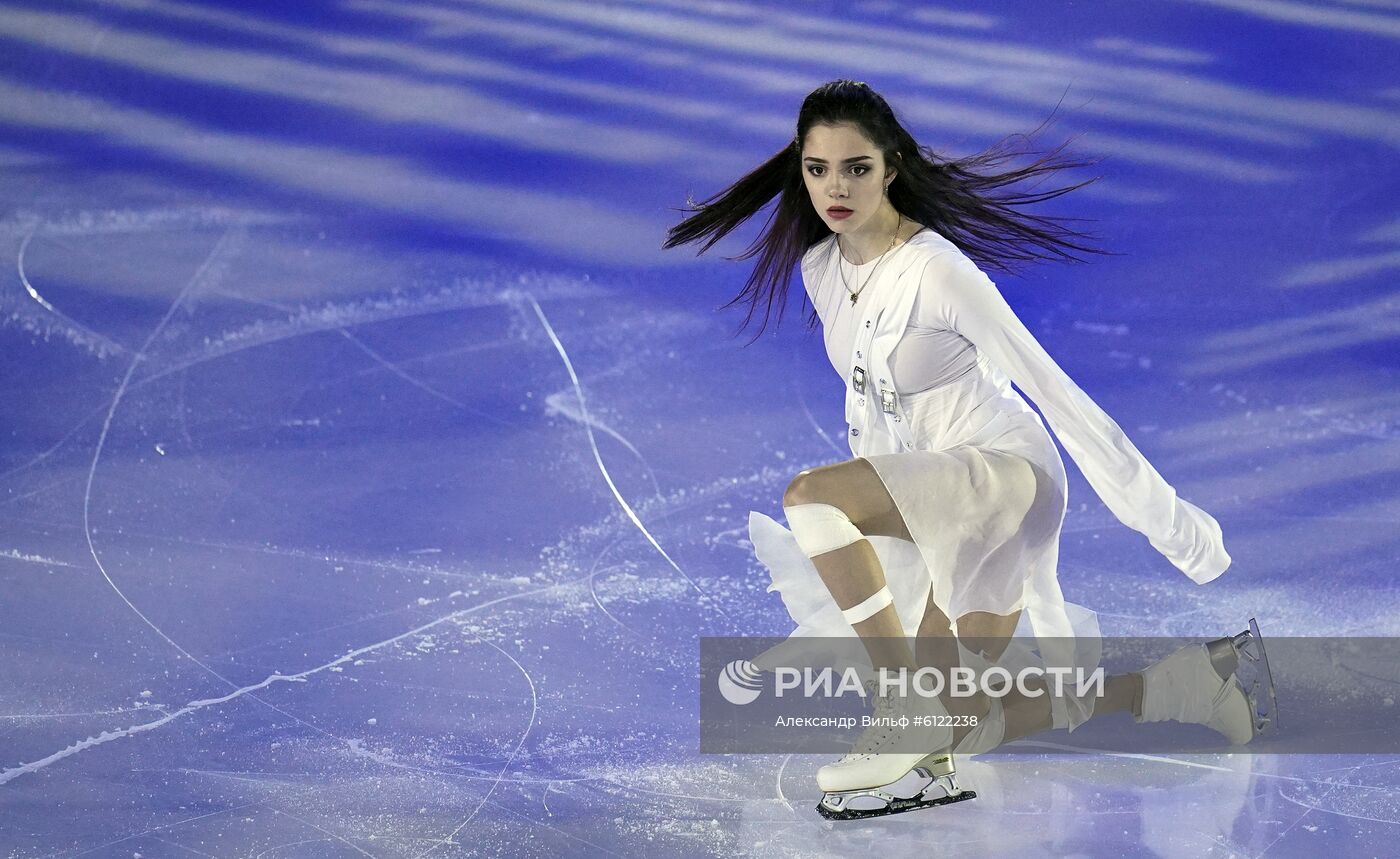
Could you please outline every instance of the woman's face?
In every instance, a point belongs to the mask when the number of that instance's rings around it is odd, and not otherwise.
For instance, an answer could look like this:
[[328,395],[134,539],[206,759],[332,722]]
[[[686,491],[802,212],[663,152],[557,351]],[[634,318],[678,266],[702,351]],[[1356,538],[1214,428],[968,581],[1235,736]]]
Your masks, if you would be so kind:
[[[852,125],[842,124],[837,126],[817,125],[809,129],[801,152],[803,177],[814,207],[833,232],[848,233],[859,231],[864,226],[874,226],[873,218],[883,202],[885,181],[893,177],[893,171],[887,176],[882,153]],[[832,211],[834,207],[847,210],[845,215]]]

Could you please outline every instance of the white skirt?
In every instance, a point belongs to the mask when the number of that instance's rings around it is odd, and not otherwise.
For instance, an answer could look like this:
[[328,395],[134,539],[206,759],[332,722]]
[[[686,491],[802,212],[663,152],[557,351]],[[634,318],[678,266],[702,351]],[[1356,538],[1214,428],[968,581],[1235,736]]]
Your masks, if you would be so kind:
[[[881,536],[867,537],[881,562],[905,635],[916,635],[929,594],[957,630],[957,619],[973,610],[1005,615],[1021,610],[1014,641],[997,663],[1015,674],[1024,668],[1046,669],[1053,666],[1092,673],[1100,659],[1099,625],[1095,612],[1063,599],[1057,575],[1059,539],[1067,504],[1067,483],[1063,462],[1042,420],[997,369],[980,359],[976,368],[945,386],[901,398],[915,439],[915,449],[900,452],[898,442],[868,426],[863,456],[876,470],[903,517],[913,541]],[[757,558],[768,568],[773,581],[767,590],[779,592],[797,628],[786,641],[752,660],[760,669],[811,662],[822,651],[821,639],[855,636],[813,565],[787,528],[760,512],[750,511],[749,534]],[[1093,697],[1052,696],[1053,727],[1073,729],[1092,715]],[[981,658],[962,649],[964,666],[986,666]],[[869,662],[852,667],[865,675]]]

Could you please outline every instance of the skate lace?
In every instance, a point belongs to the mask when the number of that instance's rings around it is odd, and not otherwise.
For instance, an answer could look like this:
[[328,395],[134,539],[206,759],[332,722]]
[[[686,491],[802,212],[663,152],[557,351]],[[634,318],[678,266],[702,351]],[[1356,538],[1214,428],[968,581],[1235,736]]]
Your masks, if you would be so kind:
[[884,720],[895,715],[897,710],[896,699],[890,696],[878,695],[875,702],[873,715],[878,721],[862,733],[843,760],[847,760],[872,754],[898,729]]

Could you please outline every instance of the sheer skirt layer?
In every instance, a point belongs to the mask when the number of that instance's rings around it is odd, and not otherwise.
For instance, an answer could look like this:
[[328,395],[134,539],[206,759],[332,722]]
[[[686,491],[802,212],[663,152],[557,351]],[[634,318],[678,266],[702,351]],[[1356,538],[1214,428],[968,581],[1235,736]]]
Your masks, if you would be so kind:
[[[929,594],[951,622],[973,610],[1005,615],[1020,610],[1015,642],[997,663],[1011,671],[1058,666],[1092,671],[1099,663],[1099,630],[1096,613],[1063,599],[1057,575],[1059,539],[1067,502],[1064,465],[1040,417],[984,362],[980,368],[945,386],[901,399],[915,433],[915,449],[901,452],[892,438],[883,453],[877,440],[866,440],[864,457],[879,475],[906,524],[913,541],[876,535],[868,537],[881,563],[906,635],[916,635]],[[753,660],[760,668],[807,663],[823,649],[821,639],[856,635],[789,530],[760,512],[751,512],[749,526],[755,554],[773,576],[769,590],[780,594],[797,627],[788,640]],[[1051,698],[1055,727],[1074,728],[1092,714],[1092,699]],[[963,650],[965,666],[981,659]],[[870,664],[851,666],[865,674]]]

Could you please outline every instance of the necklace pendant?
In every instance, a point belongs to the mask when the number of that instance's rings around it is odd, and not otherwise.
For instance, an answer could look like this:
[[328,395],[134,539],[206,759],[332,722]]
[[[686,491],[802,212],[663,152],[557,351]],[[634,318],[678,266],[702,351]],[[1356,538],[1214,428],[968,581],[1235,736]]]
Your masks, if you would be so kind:
[[853,306],[856,303],[858,298],[858,293],[852,293],[850,296],[850,301]]

